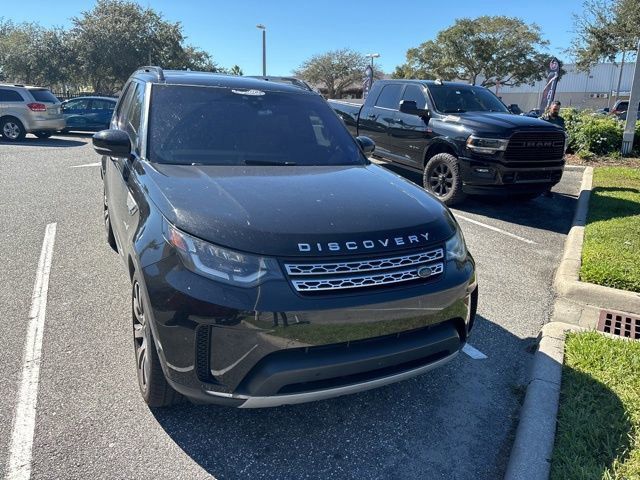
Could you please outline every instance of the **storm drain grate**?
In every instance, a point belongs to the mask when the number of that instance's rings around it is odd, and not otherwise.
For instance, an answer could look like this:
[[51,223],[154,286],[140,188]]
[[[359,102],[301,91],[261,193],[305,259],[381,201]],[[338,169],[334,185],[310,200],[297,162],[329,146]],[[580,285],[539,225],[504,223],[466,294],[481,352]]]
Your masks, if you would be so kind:
[[628,314],[602,310],[601,309],[597,330],[606,333],[632,339],[640,340],[640,317],[632,316]]

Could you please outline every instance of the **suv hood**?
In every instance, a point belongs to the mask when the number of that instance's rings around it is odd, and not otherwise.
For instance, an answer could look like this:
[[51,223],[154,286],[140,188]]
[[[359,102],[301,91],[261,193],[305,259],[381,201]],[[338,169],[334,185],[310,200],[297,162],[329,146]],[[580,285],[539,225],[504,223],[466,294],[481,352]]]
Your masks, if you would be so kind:
[[144,173],[138,177],[152,200],[168,220],[181,230],[213,243],[242,251],[272,256],[308,256],[353,255],[395,251],[443,241],[453,236],[455,224],[449,212],[439,201],[419,187],[376,165],[329,167],[273,166],[264,167],[164,165],[141,162]]

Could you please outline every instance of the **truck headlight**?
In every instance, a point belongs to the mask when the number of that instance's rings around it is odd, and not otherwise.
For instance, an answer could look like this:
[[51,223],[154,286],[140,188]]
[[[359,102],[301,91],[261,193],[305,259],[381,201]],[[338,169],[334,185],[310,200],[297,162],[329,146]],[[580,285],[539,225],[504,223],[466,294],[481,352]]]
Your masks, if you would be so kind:
[[465,241],[462,233],[459,227],[456,224],[456,231],[452,237],[445,243],[446,256],[447,260],[454,260],[459,262],[463,262],[467,257],[467,249]]
[[280,268],[276,260],[272,258],[257,256],[235,251],[212,244],[192,236],[178,229],[164,219],[163,226],[163,235],[167,242],[175,248],[187,269],[197,274],[225,283],[242,287],[254,287],[269,279],[283,279]]
[[466,144],[467,148],[477,153],[484,154],[493,154],[499,151],[505,151],[508,144],[508,139],[487,138],[477,137],[472,135],[468,137]]

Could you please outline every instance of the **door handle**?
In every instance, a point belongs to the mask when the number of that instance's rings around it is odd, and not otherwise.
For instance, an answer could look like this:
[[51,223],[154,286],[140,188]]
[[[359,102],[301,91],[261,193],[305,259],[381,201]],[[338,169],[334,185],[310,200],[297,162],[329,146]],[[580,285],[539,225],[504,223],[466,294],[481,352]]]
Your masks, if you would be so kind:
[[376,117],[376,115],[374,114],[371,114],[367,115],[367,118],[371,119],[375,119]]

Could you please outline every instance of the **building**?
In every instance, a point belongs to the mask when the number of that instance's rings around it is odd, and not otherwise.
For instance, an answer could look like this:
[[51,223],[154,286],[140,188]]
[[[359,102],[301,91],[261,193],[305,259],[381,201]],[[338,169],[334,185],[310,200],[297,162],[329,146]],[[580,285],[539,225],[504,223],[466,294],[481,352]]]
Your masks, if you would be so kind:
[[[616,92],[620,69],[620,64],[606,63],[601,63],[592,67],[589,72],[579,72],[574,64],[568,64],[563,66],[566,73],[558,82],[555,99],[560,101],[563,106],[569,106],[581,109],[594,109],[612,107],[617,99]],[[507,105],[518,104],[523,111],[538,108],[542,92],[546,84],[546,80],[537,81],[534,85],[522,85],[515,87],[497,87],[490,87]],[[635,62],[624,64],[620,86],[620,99],[629,99],[634,70]]]

